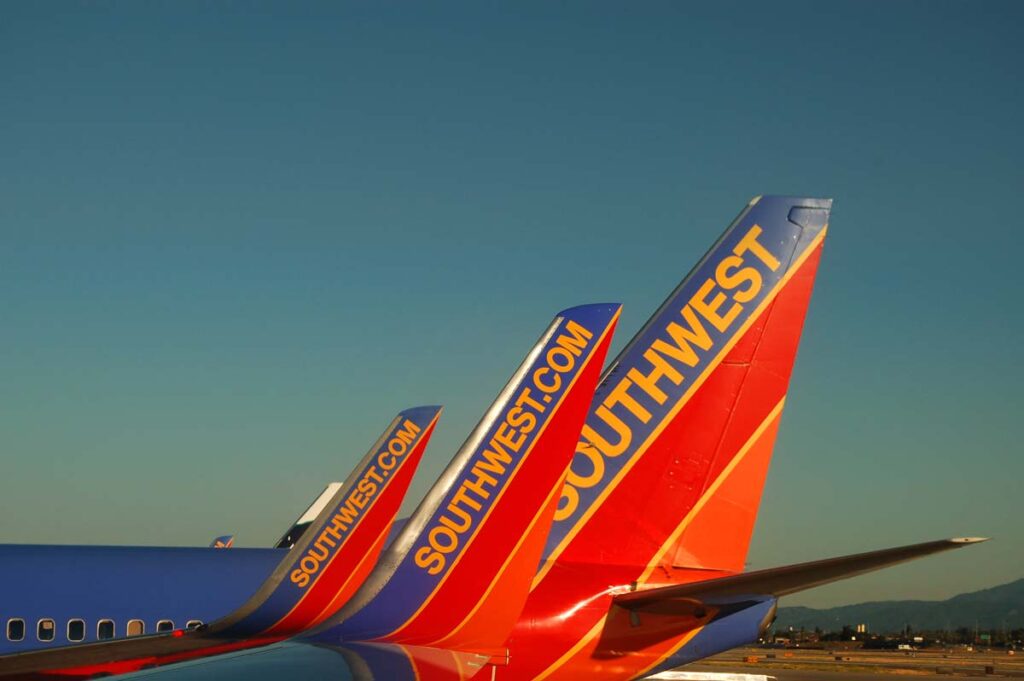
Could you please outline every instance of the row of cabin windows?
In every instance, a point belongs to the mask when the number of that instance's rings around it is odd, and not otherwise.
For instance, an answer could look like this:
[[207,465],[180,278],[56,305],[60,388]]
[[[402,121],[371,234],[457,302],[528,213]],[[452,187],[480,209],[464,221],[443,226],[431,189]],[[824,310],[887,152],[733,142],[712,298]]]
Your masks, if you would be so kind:
[[[46,618],[38,621],[36,627],[36,640],[43,642],[54,641],[56,630],[55,620]],[[24,620],[20,618],[10,618],[7,623],[6,632],[8,641],[21,641],[25,639],[26,633],[26,625]],[[67,640],[71,642],[82,642],[86,636],[86,622],[82,619],[70,619],[67,624]],[[114,620],[102,619],[97,622],[96,629],[96,635],[99,640],[111,639],[115,637],[116,626]],[[126,637],[145,635],[145,624],[142,620],[134,619],[128,621],[126,628]],[[156,633],[170,632],[174,630],[174,624],[172,620],[159,620],[156,625]],[[186,629],[195,629],[203,624],[200,620],[189,620],[186,625]]]

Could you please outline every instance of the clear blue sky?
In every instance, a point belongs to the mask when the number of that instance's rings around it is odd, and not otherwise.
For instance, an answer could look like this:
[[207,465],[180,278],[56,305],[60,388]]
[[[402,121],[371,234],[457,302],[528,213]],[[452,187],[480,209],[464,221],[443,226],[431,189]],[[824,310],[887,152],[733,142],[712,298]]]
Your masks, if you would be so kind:
[[204,545],[216,534],[234,532],[243,546],[270,543],[326,481],[343,477],[399,408],[425,402],[448,406],[411,495],[422,494],[550,318],[567,305],[611,299],[625,303],[619,342],[628,338],[752,195],[770,192],[835,197],[831,229],[749,560],[754,568],[960,534],[995,535],[997,542],[799,596],[792,603],[823,604],[892,597],[937,597],[1024,577],[1021,337],[1024,333],[1019,274],[1023,139],[1022,3],[571,3],[359,4],[355,3],[5,3],[0,12],[0,541]]

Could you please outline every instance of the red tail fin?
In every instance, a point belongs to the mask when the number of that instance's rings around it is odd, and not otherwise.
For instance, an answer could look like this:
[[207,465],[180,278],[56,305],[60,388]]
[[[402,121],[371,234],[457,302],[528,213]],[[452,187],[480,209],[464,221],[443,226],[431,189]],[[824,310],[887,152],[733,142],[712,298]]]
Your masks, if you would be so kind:
[[499,652],[522,607],[542,551],[562,480],[590,402],[619,312],[619,305],[588,305],[563,311],[545,333],[355,596],[330,622],[338,624],[316,640],[371,640],[414,645],[439,645],[458,650],[491,654]]
[[537,584],[553,562],[647,566],[640,580],[667,578],[675,566],[737,572],[742,569],[826,229],[831,202],[826,200],[767,197],[752,202],[612,364],[597,392],[565,484]]

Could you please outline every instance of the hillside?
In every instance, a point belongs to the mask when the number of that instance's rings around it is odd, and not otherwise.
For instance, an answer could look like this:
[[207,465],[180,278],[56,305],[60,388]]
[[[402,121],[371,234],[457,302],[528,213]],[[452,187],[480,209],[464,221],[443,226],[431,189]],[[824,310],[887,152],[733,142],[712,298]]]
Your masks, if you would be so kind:
[[780,607],[775,627],[777,631],[790,627],[810,629],[817,627],[827,631],[840,629],[844,625],[867,624],[870,631],[885,633],[902,630],[907,624],[915,630],[951,630],[962,627],[997,630],[1024,628],[1024,578],[998,587],[960,595],[943,601],[879,601],[822,609],[802,607]]

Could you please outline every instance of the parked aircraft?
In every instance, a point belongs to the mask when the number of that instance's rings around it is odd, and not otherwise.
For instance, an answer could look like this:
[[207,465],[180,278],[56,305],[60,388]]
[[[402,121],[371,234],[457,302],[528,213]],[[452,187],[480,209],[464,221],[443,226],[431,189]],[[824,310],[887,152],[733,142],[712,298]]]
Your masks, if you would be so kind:
[[[460,584],[460,591],[491,599],[505,615],[502,621],[494,611],[489,614],[499,628],[492,645],[498,646],[519,609],[509,605],[524,596],[554,511],[557,488],[565,471],[597,381],[619,311],[619,305],[590,305],[567,310],[557,316],[404,528],[399,538],[419,538],[428,552],[415,560],[448,561],[448,572],[459,575],[478,568],[480,555],[470,560],[456,544],[488,544],[489,582],[467,590],[465,579],[453,580],[449,586]],[[321,545],[339,528],[339,514],[322,513],[251,598],[229,615],[196,630],[33,652],[0,658],[0,675],[21,675],[52,671],[64,676],[112,673],[164,661],[264,644],[316,626],[345,602],[362,577],[347,591],[339,585],[349,572],[341,568],[333,575],[315,565]],[[385,477],[390,464],[379,459],[393,448],[371,450]],[[381,546],[389,532],[382,530],[375,540]],[[424,579],[436,582],[442,579],[424,571]],[[312,608],[308,603],[313,594],[319,595]]]
[[[524,441],[534,455],[526,462],[502,462],[493,444],[503,424],[510,446],[525,429],[509,404],[532,408],[554,374],[535,374],[528,394],[515,378],[464,448],[352,597],[323,621],[276,643],[241,631],[240,644],[262,647],[146,671],[131,678],[184,679],[519,679],[637,679],[755,640],[772,620],[778,597],[904,561],[978,542],[971,538],[939,541],[747,573],[742,572],[831,209],[830,200],[766,196],[753,200],[606,370],[574,432],[566,423],[557,442]],[[180,646],[209,644],[217,634],[205,629],[0,659],[0,674],[43,670],[91,673],[145,650],[152,661]],[[527,360],[544,356],[544,339]]]
[[[0,545],[0,582],[10,586],[0,589],[0,653],[13,654],[67,644],[79,644],[197,627],[231,613],[247,600],[290,553],[277,548],[217,550],[190,548],[17,545]],[[364,575],[374,564],[438,418],[440,407],[419,407],[400,412],[356,468],[346,487],[337,489],[320,516],[344,515],[346,531],[327,555],[317,556],[317,574],[327,571]],[[295,561],[306,560],[301,553],[291,557]],[[345,589],[354,590],[356,575]],[[299,570],[312,565],[308,560]]]
[[234,535],[224,535],[213,538],[214,539],[208,547],[211,548],[227,549],[232,547],[234,542]]

